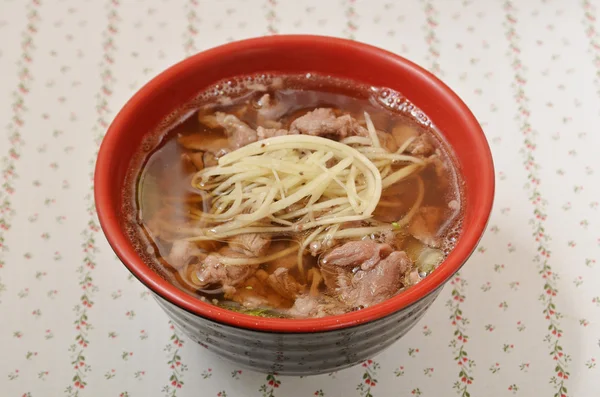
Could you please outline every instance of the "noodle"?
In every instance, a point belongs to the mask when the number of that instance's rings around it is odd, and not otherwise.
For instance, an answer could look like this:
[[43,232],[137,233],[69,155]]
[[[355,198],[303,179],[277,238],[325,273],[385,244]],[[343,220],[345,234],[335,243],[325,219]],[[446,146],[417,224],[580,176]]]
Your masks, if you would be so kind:
[[[245,146],[220,158],[218,165],[199,171],[194,177],[192,183],[197,189],[207,190],[221,198],[226,197],[231,205],[216,201],[218,205],[207,218],[229,220],[209,230],[196,230],[199,235],[189,240],[200,240],[206,237],[219,238],[245,233],[249,228],[259,233],[272,231],[272,227],[251,227],[252,223],[268,217],[274,223],[287,225],[287,230],[305,229],[347,221],[370,219],[383,190],[380,172],[370,160],[358,151],[344,144],[320,137],[301,135],[290,135],[271,138]],[[329,207],[334,212],[351,210],[348,216],[337,218],[313,218],[314,211]],[[304,199],[308,200],[305,209],[288,214],[280,213],[292,205]],[[309,214],[311,221],[306,224],[289,221],[302,214]],[[337,160],[336,164],[330,167],[324,166],[330,160]],[[247,205],[257,194],[259,199]],[[249,194],[244,193],[251,186]],[[278,232],[283,228],[277,227]]]
[[[178,229],[178,233],[191,235],[186,241],[220,240],[247,233],[295,233],[310,230],[308,236],[301,241],[298,247],[265,257],[247,259],[218,256],[225,265],[255,264],[263,263],[285,256],[281,253],[297,252],[299,272],[304,275],[303,254],[312,241],[319,247],[331,245],[335,239],[353,238],[391,231],[407,224],[420,207],[424,193],[423,181],[418,177],[418,196],[410,211],[401,219],[391,225],[373,221],[372,213],[379,204],[384,189],[412,175],[426,164],[421,158],[402,154],[414,138],[408,139],[394,154],[382,147],[370,116],[365,111],[365,119],[369,136],[351,136],[339,142],[317,136],[303,135],[288,135],[269,138],[247,145],[224,155],[218,161],[218,165],[200,170],[193,177],[192,184],[195,188],[217,197],[209,213],[193,211],[193,215],[219,224],[211,227]],[[344,222],[370,221],[371,226],[339,229]],[[392,172],[392,163],[407,162],[412,163]],[[292,206],[303,203],[304,208],[288,211]],[[266,224],[260,220],[268,220],[270,224]]]

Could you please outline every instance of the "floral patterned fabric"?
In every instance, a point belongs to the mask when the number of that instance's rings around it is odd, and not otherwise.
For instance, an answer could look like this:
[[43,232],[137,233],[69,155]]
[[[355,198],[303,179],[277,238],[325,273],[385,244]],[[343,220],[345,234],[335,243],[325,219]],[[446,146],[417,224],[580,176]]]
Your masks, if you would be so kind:
[[[596,130],[600,122],[600,1],[535,0],[527,1],[479,0],[331,1],[313,0],[222,0],[142,1],[0,0],[0,118],[5,131],[0,137],[0,385],[3,396],[426,396],[600,396],[600,281],[600,179],[600,135]],[[497,196],[489,227],[477,250],[460,273],[444,289],[430,311],[411,332],[384,353],[356,367],[328,375],[300,378],[251,373],[224,362],[181,336],[140,283],[133,279],[112,253],[99,228],[92,199],[92,170],[98,146],[110,121],[135,90],[166,67],[191,54],[232,40],[278,33],[310,33],[346,37],[383,47],[421,64],[443,79],[466,101],[485,128],[497,167]]]

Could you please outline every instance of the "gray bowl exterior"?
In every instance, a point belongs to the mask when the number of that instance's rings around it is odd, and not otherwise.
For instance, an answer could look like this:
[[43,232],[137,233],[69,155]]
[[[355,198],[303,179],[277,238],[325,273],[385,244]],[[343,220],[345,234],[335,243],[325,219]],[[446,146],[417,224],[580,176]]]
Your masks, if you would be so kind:
[[407,333],[421,318],[439,294],[439,288],[412,305],[378,320],[338,330],[307,333],[275,333],[239,328],[219,323],[196,315],[186,311],[156,295],[156,300],[178,328],[191,339],[240,368],[269,373],[277,373],[281,375],[314,375],[332,372],[358,364],[381,352]]

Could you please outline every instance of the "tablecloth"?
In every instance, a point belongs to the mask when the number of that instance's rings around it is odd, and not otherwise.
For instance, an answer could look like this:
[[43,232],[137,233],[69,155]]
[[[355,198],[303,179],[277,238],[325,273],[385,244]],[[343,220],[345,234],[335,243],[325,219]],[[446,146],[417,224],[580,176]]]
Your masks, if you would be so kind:
[[[600,48],[599,1],[543,0],[332,1],[320,0],[196,0],[176,1],[154,0],[0,0],[0,119],[4,130],[0,137],[0,396],[290,396],[590,396],[600,396],[600,218],[598,204],[600,193]],[[327,375],[302,378],[252,373],[225,362],[185,338],[171,324],[144,287],[121,266],[99,229],[92,197],[92,170],[99,144],[113,116],[139,87],[166,67],[194,53],[235,39],[282,33],[310,33],[346,37],[383,47],[417,62],[443,79],[466,101],[483,126],[490,143],[496,166],[497,194],[489,226],[474,255],[445,288],[431,309],[414,329],[385,352],[355,367]]]

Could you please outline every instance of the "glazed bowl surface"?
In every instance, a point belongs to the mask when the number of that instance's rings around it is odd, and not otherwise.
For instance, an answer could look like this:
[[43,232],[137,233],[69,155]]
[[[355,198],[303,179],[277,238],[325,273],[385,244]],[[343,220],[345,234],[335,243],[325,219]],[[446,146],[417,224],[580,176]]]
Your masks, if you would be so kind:
[[[339,38],[299,35],[281,35],[234,42],[199,53],[171,67],[157,76],[135,94],[118,114],[108,130],[99,151],[94,178],[96,207],[101,225],[110,245],[125,266],[153,292],[159,304],[188,337],[239,366],[260,371],[294,375],[308,375],[328,372],[354,365],[380,352],[409,331],[424,314],[451,276],[458,271],[474,250],[484,231],[492,206],[494,191],[494,170],[490,150],[480,125],[462,100],[447,86],[427,71],[402,57],[372,46]],[[386,87],[399,91],[426,114],[439,129],[454,151],[464,183],[464,215],[462,231],[455,248],[438,268],[418,284],[375,306],[342,315],[313,319],[279,319],[255,317],[226,310],[204,302],[182,291],[163,279],[141,260],[124,229],[121,208],[123,187],[132,158],[148,133],[153,130],[170,114],[187,103],[205,88],[223,79],[262,72],[277,74],[314,73],[344,78],[373,86]]]

